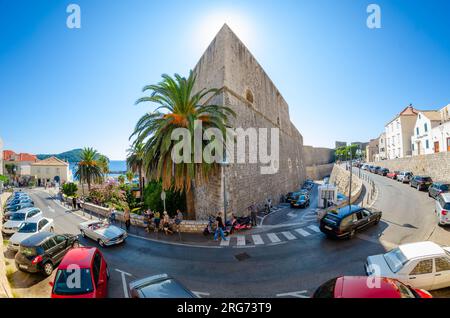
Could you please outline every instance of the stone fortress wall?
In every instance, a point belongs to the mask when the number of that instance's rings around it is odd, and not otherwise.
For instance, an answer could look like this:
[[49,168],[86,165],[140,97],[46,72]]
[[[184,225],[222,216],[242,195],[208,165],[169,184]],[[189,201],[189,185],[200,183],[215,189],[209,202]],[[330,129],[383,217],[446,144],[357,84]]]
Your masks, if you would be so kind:
[[335,151],[334,149],[318,147],[304,146],[303,149],[303,156],[304,164],[306,168],[306,177],[313,180],[318,180],[322,179],[327,176],[331,175],[333,169],[335,158]]
[[[237,113],[237,117],[231,120],[231,126],[235,128],[271,128],[279,128],[280,133],[279,164],[279,169],[276,174],[268,175],[261,174],[260,167],[268,165],[257,163],[248,163],[244,164],[232,163],[225,168],[226,194],[228,200],[227,213],[233,212],[239,215],[248,214],[247,208],[254,202],[262,204],[269,196],[276,204],[281,195],[298,188],[305,179],[305,166],[303,162],[303,139],[301,135],[290,121],[288,105],[265,72],[245,46],[229,28],[225,25],[218,34],[200,60],[194,70],[197,75],[196,90],[204,87],[221,89],[221,93],[209,102],[230,106]],[[209,184],[195,189],[195,207],[197,219],[205,219],[210,215],[224,210],[224,190],[223,179],[218,171],[216,178],[212,178]]]
[[410,171],[415,175],[425,175],[429,176],[436,181],[446,181],[450,182],[450,152],[441,152],[439,153],[403,158],[369,163],[369,164],[386,168],[393,171],[399,170]]

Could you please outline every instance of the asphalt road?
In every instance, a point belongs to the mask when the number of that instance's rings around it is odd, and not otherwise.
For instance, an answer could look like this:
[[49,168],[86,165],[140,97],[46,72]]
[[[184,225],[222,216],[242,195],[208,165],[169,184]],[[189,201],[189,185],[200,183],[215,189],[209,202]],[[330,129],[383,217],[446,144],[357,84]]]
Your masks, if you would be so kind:
[[[126,297],[124,285],[132,280],[155,274],[168,273],[184,284],[187,288],[200,293],[204,297],[299,297],[310,296],[319,285],[332,278],[341,275],[364,275],[363,265],[367,256],[384,252],[397,244],[428,239],[436,225],[432,214],[434,203],[425,193],[380,176],[372,176],[379,189],[379,196],[375,207],[383,211],[383,218],[379,225],[357,235],[353,240],[339,241],[329,240],[319,233],[303,238],[277,244],[239,248],[210,248],[169,245],[137,238],[129,237],[124,245],[102,249],[111,270],[112,275],[109,286],[109,297]],[[45,215],[54,219],[56,224],[56,232],[78,233],[77,226],[83,220],[57,204],[43,190],[32,190],[31,194],[37,206],[43,210]],[[278,214],[285,216],[290,212],[299,215],[292,219],[297,220],[308,211],[288,209]],[[81,239],[81,244],[97,246],[95,242]],[[280,226],[286,225],[286,229],[293,228],[282,220]],[[450,235],[445,231],[445,240],[450,241]],[[313,224],[315,220],[305,221]]]

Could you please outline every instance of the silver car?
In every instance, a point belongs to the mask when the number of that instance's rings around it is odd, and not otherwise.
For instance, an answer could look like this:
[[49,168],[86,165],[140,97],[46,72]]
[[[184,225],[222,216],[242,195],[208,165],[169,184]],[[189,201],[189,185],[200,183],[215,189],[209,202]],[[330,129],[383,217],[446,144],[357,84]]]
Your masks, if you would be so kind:
[[409,183],[411,180],[413,176],[413,174],[411,172],[407,171],[401,171],[397,176],[397,181],[400,182],[405,183]]
[[124,242],[127,236],[127,232],[124,230],[118,227],[102,221],[88,221],[79,224],[80,233],[83,237],[87,237],[99,243],[99,245],[103,247],[108,246],[116,245]]

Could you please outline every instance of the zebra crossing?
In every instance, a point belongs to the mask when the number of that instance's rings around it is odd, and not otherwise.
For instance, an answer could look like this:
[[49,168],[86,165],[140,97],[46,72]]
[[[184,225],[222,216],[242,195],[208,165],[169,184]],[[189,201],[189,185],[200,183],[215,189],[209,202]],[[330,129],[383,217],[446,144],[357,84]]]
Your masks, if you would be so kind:
[[226,241],[223,240],[218,244],[222,247],[232,247],[239,248],[250,247],[254,247],[280,243],[298,240],[304,238],[309,238],[316,234],[321,232],[317,225],[310,225],[305,227],[295,229],[287,231],[264,233],[261,234],[243,235],[242,234],[229,236]]

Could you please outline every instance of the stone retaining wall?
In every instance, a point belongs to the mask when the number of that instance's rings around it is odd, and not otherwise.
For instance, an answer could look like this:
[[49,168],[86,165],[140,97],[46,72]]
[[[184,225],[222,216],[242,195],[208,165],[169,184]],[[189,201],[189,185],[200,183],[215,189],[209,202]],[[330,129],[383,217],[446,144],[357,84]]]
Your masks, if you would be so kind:
[[[204,229],[208,223],[207,221],[199,221],[183,220],[180,226],[180,232],[185,233],[202,233]],[[82,207],[85,211],[90,212],[106,217],[109,213],[109,209],[90,203],[84,202],[86,203],[82,203]],[[147,226],[144,216],[138,215],[131,213],[131,224],[136,226],[143,227]],[[123,212],[117,211],[116,214],[116,220],[124,222]],[[70,204],[70,199],[65,201]]]
[[[3,243],[3,239],[1,231],[0,232],[0,242],[1,246],[0,251],[0,298],[11,298],[13,297],[12,293],[6,274],[6,268],[3,250],[4,246]],[[1,198],[0,213],[0,218],[2,218],[3,214],[3,205],[11,194],[12,193],[5,192],[7,193],[0,194]]]
[[[334,165],[333,170],[330,177],[330,183],[335,184],[337,187],[339,192],[347,196],[349,192],[349,182],[350,172],[338,165]],[[352,190],[350,202],[353,203],[358,199],[362,191],[363,184],[361,179],[353,172],[352,179]],[[346,201],[344,205],[348,203]]]
[[440,181],[450,181],[450,152],[442,152],[438,153],[411,157],[370,163],[372,165],[384,167],[394,171],[397,170],[403,170],[410,171],[416,175],[429,175],[433,180]]
[[314,180],[320,180],[328,176],[330,176],[333,169],[334,165],[333,163],[329,164],[319,165],[310,166],[306,167],[306,178]]

